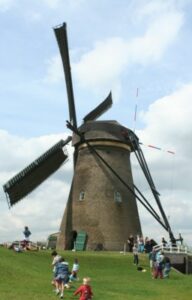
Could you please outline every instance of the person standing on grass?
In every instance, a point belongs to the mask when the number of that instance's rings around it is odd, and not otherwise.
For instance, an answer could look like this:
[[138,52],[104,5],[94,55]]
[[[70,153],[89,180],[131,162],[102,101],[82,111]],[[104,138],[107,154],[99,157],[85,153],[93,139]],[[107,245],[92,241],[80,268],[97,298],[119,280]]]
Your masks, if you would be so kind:
[[159,251],[156,256],[155,271],[154,277],[156,280],[159,276],[161,280],[162,278],[163,280],[163,276],[164,260],[164,253],[161,251]]
[[156,265],[156,251],[154,247],[151,252],[149,254],[149,261],[150,267],[152,278],[154,278]]
[[140,264],[139,263],[138,251],[138,247],[137,244],[134,244],[133,249],[133,263],[136,265]]
[[91,286],[89,285],[90,279],[90,278],[83,278],[83,284],[75,291],[73,295],[75,296],[79,294],[80,294],[80,296],[79,300],[91,300],[93,295]]
[[138,235],[137,237],[138,251],[138,252],[143,253],[144,251],[144,242],[143,237]]
[[59,295],[60,292],[60,298],[63,299],[64,295],[64,287],[68,284],[69,278],[69,269],[68,264],[63,257],[61,257],[56,265],[55,272],[55,279],[56,291],[56,295]]
[[131,233],[127,241],[128,245],[128,251],[131,252],[132,252],[134,243],[134,238],[132,234]]

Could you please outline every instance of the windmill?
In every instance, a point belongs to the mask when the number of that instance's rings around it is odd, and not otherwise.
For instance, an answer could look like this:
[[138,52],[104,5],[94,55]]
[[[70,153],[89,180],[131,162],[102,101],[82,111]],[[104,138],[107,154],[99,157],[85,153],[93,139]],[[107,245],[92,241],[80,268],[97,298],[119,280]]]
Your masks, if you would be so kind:
[[[76,113],[72,82],[67,36],[66,23],[59,26],[54,28],[55,35],[57,40],[64,69],[68,100],[69,112],[69,121],[67,121],[67,127],[72,131],[72,135],[65,140],[61,140],[28,166],[7,182],[3,187],[6,194],[9,206],[14,205],[37,187],[61,166],[61,164],[67,161],[68,155],[65,146],[72,141],[74,149],[74,173],[68,199],[62,220],[57,244],[57,248],[64,249],[71,249],[74,232],[85,231],[87,234],[87,249],[94,249],[98,244],[102,244],[105,249],[110,250],[121,250],[124,243],[130,234],[137,235],[142,234],[136,199],[143,205],[169,234],[172,241],[174,237],[160,201],[158,193],[151,176],[137,137],[134,132],[114,120],[102,121],[97,119],[107,110],[112,106],[112,97],[111,92],[106,99],[88,114],[84,117],[83,122],[79,127],[77,123]],[[133,181],[130,159],[130,154],[134,152],[145,175],[156,201],[160,211],[160,215],[155,211],[151,205],[135,185]]]

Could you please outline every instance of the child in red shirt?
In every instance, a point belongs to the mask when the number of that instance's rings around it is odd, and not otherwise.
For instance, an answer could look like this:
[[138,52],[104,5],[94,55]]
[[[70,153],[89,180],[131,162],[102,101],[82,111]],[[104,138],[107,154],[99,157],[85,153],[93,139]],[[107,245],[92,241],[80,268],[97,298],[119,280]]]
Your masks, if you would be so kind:
[[90,280],[90,278],[84,278],[83,280],[83,284],[74,292],[74,296],[80,294],[80,296],[79,300],[91,300],[93,295],[91,287],[89,284]]

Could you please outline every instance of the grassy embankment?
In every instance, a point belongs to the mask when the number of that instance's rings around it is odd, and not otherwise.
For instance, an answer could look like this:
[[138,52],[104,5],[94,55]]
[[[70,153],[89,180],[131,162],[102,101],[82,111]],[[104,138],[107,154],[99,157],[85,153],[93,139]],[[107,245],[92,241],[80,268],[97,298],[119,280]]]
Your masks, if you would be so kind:
[[[91,283],[94,294],[94,300],[148,300],[162,300],[166,299],[173,300],[192,300],[192,275],[182,275],[172,270],[170,278],[162,280],[153,280],[150,274],[148,264],[148,259],[146,255],[140,255],[140,264],[148,271],[144,273],[137,271],[133,263],[132,255],[128,254],[124,255],[113,252],[69,252],[67,251],[62,253],[71,266],[75,257],[79,257],[80,269],[79,276],[81,280],[85,276],[91,277]],[[21,253],[16,253],[11,250],[0,248],[0,300],[35,300],[60,299],[54,293],[50,284],[52,276],[51,259],[50,251],[29,252]],[[72,297],[74,289],[80,285],[81,281],[75,283],[71,289],[65,291],[65,299],[78,299],[78,297]]]

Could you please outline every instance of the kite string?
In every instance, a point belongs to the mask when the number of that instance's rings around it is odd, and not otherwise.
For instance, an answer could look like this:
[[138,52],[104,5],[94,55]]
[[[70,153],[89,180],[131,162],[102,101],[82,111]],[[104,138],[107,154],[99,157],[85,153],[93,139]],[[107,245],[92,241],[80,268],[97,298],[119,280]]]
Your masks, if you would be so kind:
[[144,144],[140,142],[139,144],[143,145],[144,146],[158,150],[169,153],[169,154],[173,154],[174,156],[175,152],[171,150],[167,150],[153,145],[147,144],[149,145],[145,144]]
[[134,119],[133,132],[135,132],[136,128],[137,114],[137,103],[139,91],[138,87],[136,90],[136,97],[135,104]]

